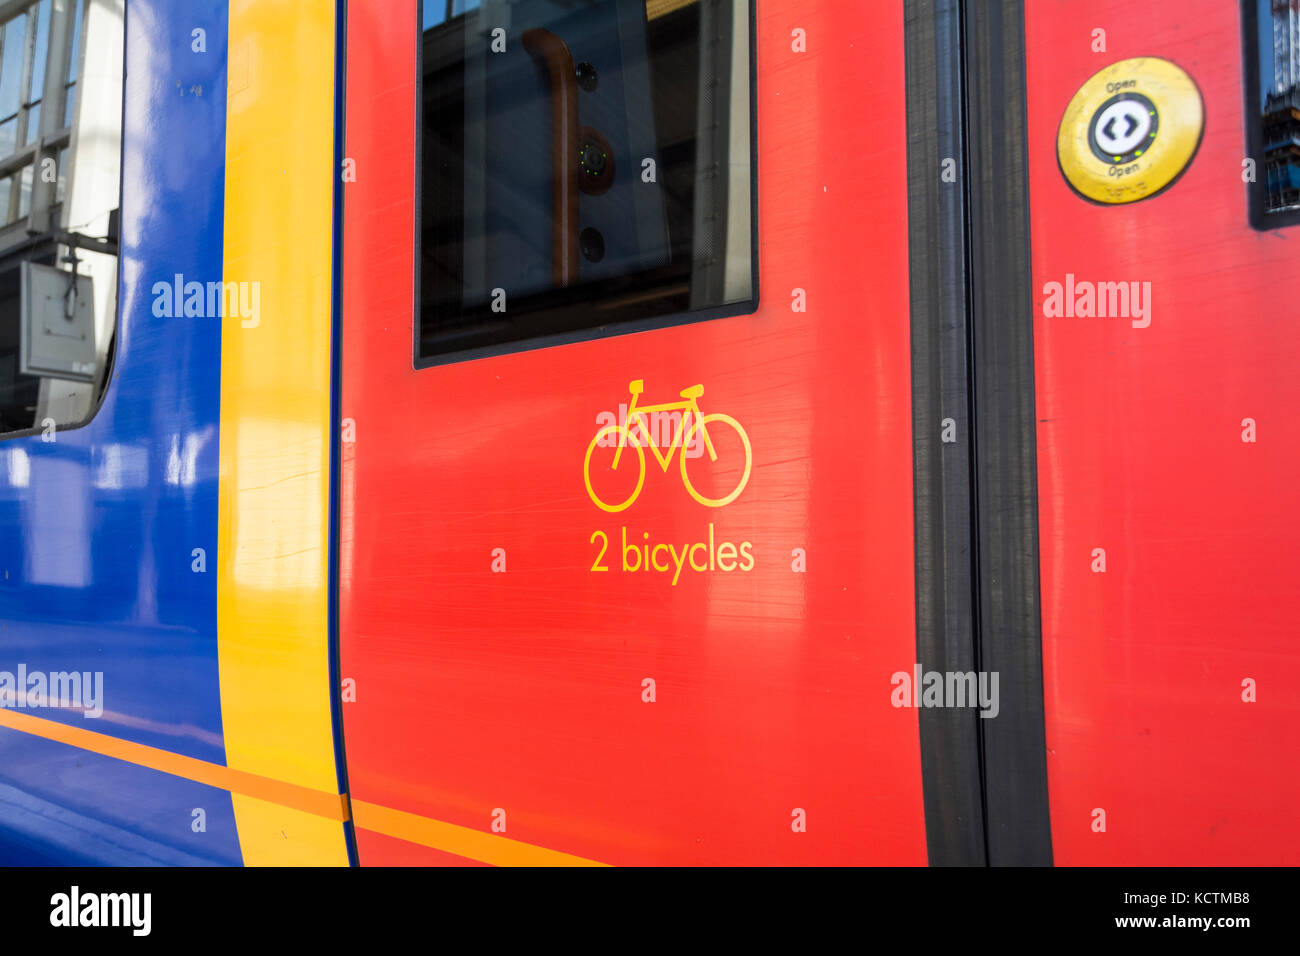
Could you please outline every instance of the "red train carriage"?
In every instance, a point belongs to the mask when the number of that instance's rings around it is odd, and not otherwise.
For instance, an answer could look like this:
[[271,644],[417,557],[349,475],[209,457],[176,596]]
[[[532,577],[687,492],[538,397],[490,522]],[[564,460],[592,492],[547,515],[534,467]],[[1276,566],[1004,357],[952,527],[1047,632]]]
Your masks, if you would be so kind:
[[1299,778],[1288,744],[1300,730],[1296,640],[1298,344],[1287,323],[1298,288],[1287,245],[1300,215],[1300,9],[1294,0],[1183,3],[737,0],[201,0],[185,11],[160,0],[0,3],[0,155],[0,358],[0,862],[443,864],[1247,864],[1300,862]]
[[[350,785],[361,861],[529,860],[539,847],[606,863],[1276,862],[1298,843],[1280,801],[1296,794],[1295,768],[1279,758],[1294,722],[1294,519],[1283,503],[1296,397],[1277,363],[1297,354],[1285,330],[1287,213],[1252,226],[1242,164],[1257,117],[1244,90],[1261,50],[1233,3],[1151,9],[1122,4],[974,5],[943,4],[647,3],[643,35],[522,3],[493,53],[491,7],[446,21],[355,1],[348,10],[349,57],[345,151],[358,165],[344,208],[342,413],[357,429],[342,461],[341,653],[359,696],[343,710]],[[1160,58],[1186,71],[1196,99],[1137,69],[1112,81],[1164,111],[1153,144],[1188,154],[1168,189],[1150,182],[1137,202],[1096,202],[1070,185],[1057,146],[1068,105],[1094,74],[1133,58]],[[1047,317],[1044,286],[1068,277],[1150,285],[1149,318]],[[899,708],[897,673],[997,672],[1001,710]],[[602,128],[606,74],[635,126],[611,135],[614,192],[583,191],[585,131]],[[710,438],[715,409],[731,417],[717,448],[690,447],[691,426],[627,425],[639,406],[693,395]],[[560,92],[529,37],[538,29],[564,50],[578,83]],[[551,176],[579,177],[571,226]],[[1094,138],[1124,134],[1129,98],[1106,116]],[[1269,420],[1270,441],[1242,442],[1242,419]],[[1276,685],[1273,700],[1242,698],[1260,674]],[[547,151],[572,134],[575,171]],[[531,95],[494,93],[531,73]],[[638,254],[618,285],[603,268]],[[590,233],[603,232],[604,260],[587,254]],[[559,276],[567,240],[575,272]]]

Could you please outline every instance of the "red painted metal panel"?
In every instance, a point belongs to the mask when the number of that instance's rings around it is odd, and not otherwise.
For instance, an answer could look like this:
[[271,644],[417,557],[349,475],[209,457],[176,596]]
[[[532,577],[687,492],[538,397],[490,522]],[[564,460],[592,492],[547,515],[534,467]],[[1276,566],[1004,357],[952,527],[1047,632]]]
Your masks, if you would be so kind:
[[[358,177],[345,187],[343,417],[355,421],[355,442],[345,447],[342,486],[342,674],[356,681],[356,702],[343,704],[350,789],[361,800],[488,832],[494,808],[507,811],[507,838],[611,863],[924,863],[925,845],[916,714],[890,705],[890,677],[915,659],[902,18],[901,5],[759,0],[758,27],[760,305],[758,314],[412,371],[412,255],[415,12],[413,0],[354,0],[348,6],[347,147]],[[702,407],[736,417],[753,442],[753,475],[737,501],[716,510],[691,501],[674,475],[651,467],[639,502],[616,516],[597,509],[583,488],[583,457],[601,411],[617,411],[633,379],[645,379],[647,401],[673,401],[681,388],[703,383]],[[620,572],[617,550],[623,527],[634,541],[752,543],[753,569],[670,574]],[[392,841],[360,835],[363,864],[413,860]],[[611,536],[607,572],[592,572],[597,529]],[[791,571],[796,547],[807,552],[807,573]],[[795,28],[807,31],[807,53],[790,47]],[[655,703],[641,700],[646,677],[658,682]],[[807,312],[790,308],[796,287],[807,292]],[[505,549],[506,573],[490,570],[496,548]],[[807,813],[807,833],[791,828],[796,807]]]
[[[1293,228],[1264,234],[1249,228],[1242,172],[1245,152],[1239,5],[1218,0],[1153,5],[1079,0],[1026,6],[1028,111],[1034,283],[1045,700],[1054,854],[1061,864],[1240,864],[1300,862],[1300,770],[1294,756],[1300,732],[1300,660],[1296,641],[1300,526],[1294,486],[1300,467],[1300,339],[1294,327],[1294,304],[1300,297]],[[1061,114],[1083,80],[1113,61],[1155,55],[1180,64],[1200,87],[1207,115],[1203,142],[1183,177],[1162,195],[1128,206],[1102,207],[1073,194],[1056,167],[1056,136]],[[1080,281],[1150,281],[1150,327],[1136,329],[1128,318],[1043,318],[1043,286],[1070,274]],[[1246,678],[1259,682],[1256,704],[1241,699]],[[1246,417],[1258,423],[1258,441],[1241,440]],[[1106,572],[1093,572],[1094,548],[1106,549]],[[1106,52],[1091,52],[1097,29],[1105,30]],[[1092,829],[1095,809],[1105,810],[1105,833]]]

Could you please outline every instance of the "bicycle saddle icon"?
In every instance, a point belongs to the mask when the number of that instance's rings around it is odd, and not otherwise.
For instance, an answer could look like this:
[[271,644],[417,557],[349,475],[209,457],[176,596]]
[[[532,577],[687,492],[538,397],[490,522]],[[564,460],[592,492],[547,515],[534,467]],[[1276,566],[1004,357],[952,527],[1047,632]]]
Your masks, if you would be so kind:
[[[588,446],[584,462],[584,478],[589,496],[598,507],[614,514],[633,505],[642,490],[646,474],[645,447],[649,447],[666,475],[673,456],[681,448],[680,465],[683,486],[696,501],[708,507],[721,507],[736,499],[747,483],[752,467],[752,450],[748,436],[743,427],[731,416],[720,413],[702,413],[697,402],[703,392],[703,385],[696,385],[680,390],[682,401],[651,405],[638,405],[639,396],[644,392],[644,380],[634,380],[628,385],[631,398],[625,423],[605,425],[598,430]],[[709,432],[710,426],[730,428],[737,433],[743,446],[745,461],[739,481],[729,493],[719,498],[709,498],[698,491],[690,479],[686,449],[701,440],[710,462],[717,462],[719,457]],[[615,451],[609,471],[618,471],[625,447],[634,449],[638,474],[634,489],[624,501],[611,503],[603,500],[593,488],[591,470],[593,454],[598,447],[610,447],[609,439],[614,439]],[[672,441],[665,452],[661,452],[649,424],[649,416],[655,413],[683,413],[676,423]]]

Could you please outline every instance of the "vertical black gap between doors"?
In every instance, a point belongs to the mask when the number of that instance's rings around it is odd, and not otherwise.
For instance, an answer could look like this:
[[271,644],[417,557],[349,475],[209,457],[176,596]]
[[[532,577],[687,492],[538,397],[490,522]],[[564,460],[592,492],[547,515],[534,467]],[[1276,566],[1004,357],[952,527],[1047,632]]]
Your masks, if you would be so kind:
[[967,4],[959,0],[906,0],[905,16],[916,546],[917,659],[923,671],[999,673],[998,716],[982,719],[978,707],[919,708],[928,857],[932,865],[1050,865],[1052,861],[1046,778],[1041,658],[1032,319],[1027,171],[1023,6],[1019,0]]

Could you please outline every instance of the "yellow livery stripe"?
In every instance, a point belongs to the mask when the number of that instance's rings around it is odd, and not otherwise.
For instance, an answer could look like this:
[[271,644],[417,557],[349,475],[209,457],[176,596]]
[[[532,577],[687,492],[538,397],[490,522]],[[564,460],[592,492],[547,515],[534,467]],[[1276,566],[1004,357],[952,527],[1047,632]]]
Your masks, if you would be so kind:
[[[224,239],[224,281],[247,284],[254,314],[223,319],[221,362],[218,625],[222,717],[227,763],[233,768],[317,791],[338,791],[330,701],[328,622],[332,206],[334,93],[334,4],[310,0],[230,0]],[[249,864],[348,864],[342,824],[280,801],[235,797],[234,807],[244,861]]]

